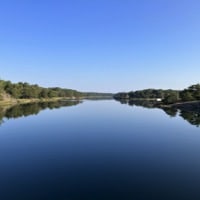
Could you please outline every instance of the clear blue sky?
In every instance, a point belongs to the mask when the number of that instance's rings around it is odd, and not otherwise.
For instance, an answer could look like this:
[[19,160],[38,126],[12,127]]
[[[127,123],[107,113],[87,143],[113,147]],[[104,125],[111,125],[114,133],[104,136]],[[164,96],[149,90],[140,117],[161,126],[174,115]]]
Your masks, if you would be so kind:
[[189,85],[200,81],[200,0],[1,0],[0,6],[0,78],[16,82],[20,81],[25,82],[36,83],[45,86],[57,86],[76,89],[83,91],[101,91],[110,92],[125,91],[149,88],[167,88],[182,89]]

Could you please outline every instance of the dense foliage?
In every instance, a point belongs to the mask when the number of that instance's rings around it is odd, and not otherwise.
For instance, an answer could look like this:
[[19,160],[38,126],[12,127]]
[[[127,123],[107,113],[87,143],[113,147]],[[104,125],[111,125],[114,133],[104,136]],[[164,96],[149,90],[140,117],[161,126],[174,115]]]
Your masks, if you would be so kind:
[[117,99],[165,99],[169,97],[176,97],[176,99],[177,99],[179,95],[179,91],[175,90],[171,90],[153,89],[144,89],[146,90],[133,91],[126,93],[125,92],[121,93],[117,93],[114,97]]
[[14,98],[19,99],[39,98],[44,98],[63,97],[67,97],[74,98],[81,97],[83,94],[75,90],[67,89],[63,89],[58,87],[52,88],[47,88],[41,87],[37,85],[31,85],[27,83],[21,83],[23,82],[15,83],[11,83],[10,81],[6,81],[0,80],[0,94],[4,93],[9,95]]
[[57,97],[76,98],[90,98],[95,99],[93,98],[101,99],[101,98],[105,99],[109,98],[113,98],[113,94],[111,93],[106,93],[86,92],[79,92],[75,90],[69,89],[65,89],[57,87],[51,88],[47,88],[41,87],[35,84],[36,85],[31,85],[27,83],[21,83],[23,82],[16,83],[12,83],[9,81],[0,80],[0,100],[4,99],[3,98],[2,96],[8,95],[13,98],[18,99],[22,99],[41,98],[50,98]]
[[200,84],[195,84],[197,85],[193,85],[184,90],[180,92],[180,97],[182,101],[189,101],[200,100]]
[[116,99],[158,99],[162,99],[162,102],[166,104],[172,104],[177,102],[196,101],[200,100],[200,84],[196,84],[189,87],[188,88],[181,91],[175,90],[165,90],[157,89],[159,90],[153,89],[149,89],[137,91],[132,91],[127,93],[123,92],[122,93],[118,93],[113,97]]

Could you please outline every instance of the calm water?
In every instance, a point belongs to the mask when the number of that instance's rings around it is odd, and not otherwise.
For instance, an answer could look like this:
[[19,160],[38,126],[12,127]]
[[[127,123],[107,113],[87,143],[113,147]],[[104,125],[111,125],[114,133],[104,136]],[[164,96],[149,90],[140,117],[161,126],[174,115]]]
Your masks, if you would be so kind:
[[180,112],[177,116],[175,111],[165,111],[156,108],[150,109],[138,106],[131,106],[112,100],[102,101],[66,102],[60,104],[37,104],[27,105],[10,108],[1,108],[0,143],[0,199],[5,200],[102,200],[150,200],[148,199],[159,200],[185,199],[189,200],[200,199],[200,128],[198,127],[199,117],[198,113]]

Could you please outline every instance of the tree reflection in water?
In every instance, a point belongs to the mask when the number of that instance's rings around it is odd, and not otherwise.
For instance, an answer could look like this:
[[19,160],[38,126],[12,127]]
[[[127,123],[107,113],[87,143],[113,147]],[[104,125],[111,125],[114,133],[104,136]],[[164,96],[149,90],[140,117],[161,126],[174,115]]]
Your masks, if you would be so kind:
[[22,104],[9,107],[5,107],[1,106],[0,109],[0,125],[4,122],[4,118],[8,119],[15,118],[24,117],[22,116],[36,115],[41,111],[47,109],[57,109],[61,107],[75,106],[76,105],[82,102],[80,101],[57,101],[55,102],[44,102],[36,103]]
[[198,102],[190,104],[177,105],[172,107],[161,107],[159,102],[154,101],[130,100],[126,100],[128,99],[120,101],[120,103],[125,104],[127,104],[131,106],[141,106],[147,108],[157,108],[161,109],[168,115],[172,117],[176,117],[178,115],[188,122],[192,125],[194,125],[198,127],[200,126],[200,103]]
[[[126,100],[128,99],[120,101],[122,104],[126,104],[130,106],[140,106],[151,109],[156,108],[162,109],[166,114],[172,117],[176,117],[178,115],[188,122],[192,125],[194,125],[198,127],[200,126],[200,103],[184,105],[177,105],[173,107],[161,107],[159,102],[153,101],[131,100]],[[59,101],[55,102],[45,102],[37,103],[25,104],[17,105],[10,107],[0,107],[0,126],[4,121],[4,119],[18,118],[20,117],[32,115],[36,115],[41,111],[47,109],[56,109],[61,107],[74,106],[82,102],[80,101]]]

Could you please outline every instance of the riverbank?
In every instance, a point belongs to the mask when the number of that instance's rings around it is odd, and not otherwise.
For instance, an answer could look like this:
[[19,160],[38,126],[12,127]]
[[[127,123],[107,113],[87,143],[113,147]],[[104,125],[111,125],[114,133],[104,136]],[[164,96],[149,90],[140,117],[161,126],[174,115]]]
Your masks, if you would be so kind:
[[[200,111],[200,100],[181,102],[179,102],[171,104],[165,104],[161,101],[157,101],[157,99],[148,99],[130,98],[132,99],[128,98],[130,99],[114,99],[121,102],[122,103],[132,104],[139,105],[143,105],[145,101],[146,102],[151,102],[151,104],[148,103],[148,105],[151,105],[151,107],[157,107],[162,109],[167,108],[172,108],[184,110],[183,109],[187,110],[192,109],[192,110],[197,109],[199,109]],[[142,104],[139,102],[143,102]]]
[[0,106],[10,106],[14,105],[12,106],[19,104],[37,103],[40,102],[54,102],[62,100],[69,100],[71,99],[61,97],[58,97],[54,98],[43,98],[39,99],[35,98],[29,99],[13,99],[1,100],[0,102]]
[[83,96],[78,98],[72,97],[62,97],[46,98],[42,98],[38,99],[40,98],[23,99],[6,98],[4,100],[0,100],[0,106],[11,106],[19,104],[21,104],[36,103],[41,102],[53,102],[65,100],[69,101],[72,100],[81,100],[85,99],[92,100],[96,100],[109,99],[113,99],[113,97],[109,96],[106,97],[102,96],[89,96],[89,97],[87,96]]

